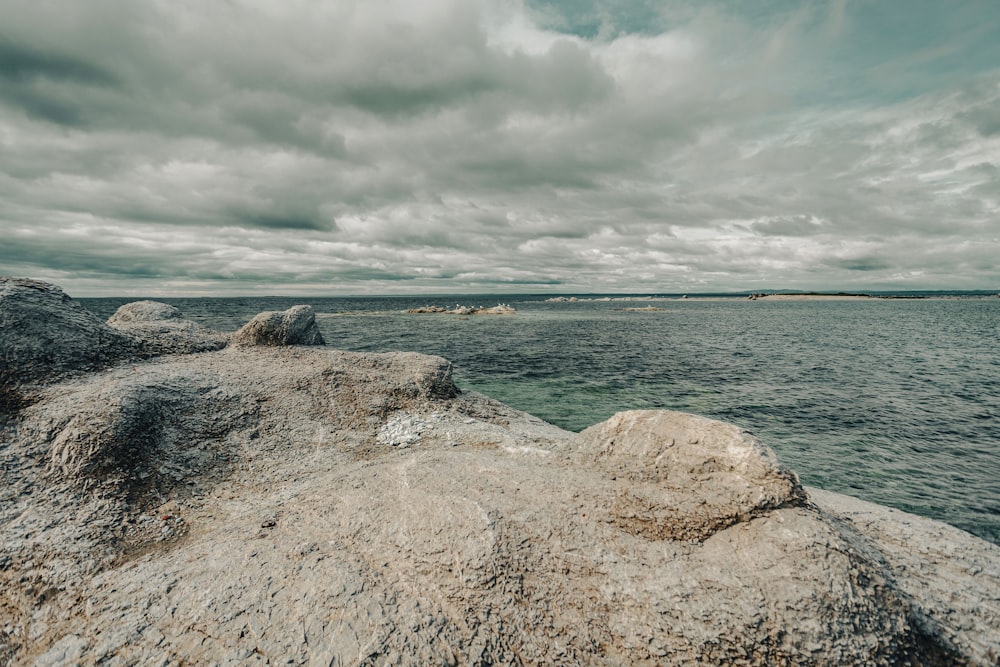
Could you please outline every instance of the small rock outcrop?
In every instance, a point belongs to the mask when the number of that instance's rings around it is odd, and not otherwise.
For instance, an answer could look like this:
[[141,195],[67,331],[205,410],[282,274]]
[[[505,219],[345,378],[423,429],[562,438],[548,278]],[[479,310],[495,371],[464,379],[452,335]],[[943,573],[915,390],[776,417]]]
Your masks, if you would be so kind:
[[230,344],[241,347],[260,346],[315,345],[326,345],[323,337],[316,323],[313,309],[307,305],[297,305],[285,311],[269,311],[260,313],[230,337]]
[[191,353],[217,350],[226,346],[227,342],[223,335],[213,332],[192,321],[185,319],[176,307],[156,301],[145,300],[122,305],[107,321],[108,326],[131,335],[143,341],[146,350],[154,354]]
[[499,304],[492,307],[456,305],[452,310],[442,306],[424,306],[411,309],[404,311],[408,314],[437,314],[460,315],[512,315],[517,313],[516,309],[506,304]]
[[643,307],[632,307],[615,309],[624,312],[668,312],[668,309],[660,307],[650,306]]

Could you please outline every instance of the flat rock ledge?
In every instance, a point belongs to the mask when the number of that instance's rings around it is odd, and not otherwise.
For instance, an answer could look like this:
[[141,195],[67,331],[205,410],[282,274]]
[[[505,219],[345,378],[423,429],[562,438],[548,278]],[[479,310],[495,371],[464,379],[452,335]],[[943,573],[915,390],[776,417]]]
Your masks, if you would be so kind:
[[[1000,652],[1000,548],[944,524],[820,490],[806,489],[754,435],[727,424],[677,412],[627,411],[575,435],[454,385],[447,360],[413,353],[361,354],[319,346],[231,345],[224,349],[150,356],[148,341],[89,318],[55,287],[20,281],[0,299],[2,341],[8,386],[33,392],[0,426],[0,665],[273,665],[997,665]],[[120,311],[116,326],[183,319],[168,308],[146,303]],[[55,349],[48,357],[21,336],[48,336]],[[118,357],[84,337],[110,332]],[[68,351],[91,350],[80,363]]]

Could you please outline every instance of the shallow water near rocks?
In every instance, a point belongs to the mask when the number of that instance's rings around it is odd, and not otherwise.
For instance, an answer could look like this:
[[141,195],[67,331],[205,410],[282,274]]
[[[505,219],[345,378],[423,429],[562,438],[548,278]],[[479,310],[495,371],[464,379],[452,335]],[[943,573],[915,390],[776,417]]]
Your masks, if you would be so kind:
[[[176,306],[189,318],[215,329],[231,332],[262,310],[282,310],[299,303],[311,304],[329,346],[356,351],[407,350],[439,355],[452,360],[458,385],[481,392],[568,429],[580,430],[625,409],[660,408],[687,411],[732,422],[754,432],[809,484],[940,519],[1000,545],[1000,298],[884,299],[849,301],[749,301],[745,299],[546,302],[538,297],[492,295],[479,297],[233,298],[156,299]],[[406,315],[405,309],[425,305],[495,305],[500,301],[517,308],[513,316]],[[78,300],[103,318],[134,298]],[[662,310],[624,310],[652,305]]]

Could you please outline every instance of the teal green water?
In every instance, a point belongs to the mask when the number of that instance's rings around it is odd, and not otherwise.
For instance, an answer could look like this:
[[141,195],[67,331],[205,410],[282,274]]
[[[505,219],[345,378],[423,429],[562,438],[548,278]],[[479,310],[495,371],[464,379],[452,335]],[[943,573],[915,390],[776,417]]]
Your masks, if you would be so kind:
[[[499,297],[306,299],[315,309],[328,344],[344,349],[373,351],[410,350],[441,355],[454,362],[456,381],[568,429],[580,430],[626,408],[662,408],[687,411],[733,422],[758,434],[804,482],[940,519],[1000,544],[1000,298],[838,301],[663,300],[651,304],[590,301],[556,304],[514,295],[498,299],[517,307],[518,315],[465,317],[403,314],[403,309],[424,303],[494,305]],[[210,326],[231,331],[261,310],[283,309],[304,299],[170,299],[189,316]],[[81,300],[106,317],[124,300]],[[656,305],[663,311],[629,312],[622,307]]]

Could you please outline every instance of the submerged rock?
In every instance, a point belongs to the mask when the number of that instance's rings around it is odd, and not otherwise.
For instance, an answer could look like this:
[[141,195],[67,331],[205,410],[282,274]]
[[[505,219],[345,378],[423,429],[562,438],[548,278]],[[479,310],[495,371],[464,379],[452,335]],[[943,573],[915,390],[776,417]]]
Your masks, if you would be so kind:
[[315,314],[309,305],[297,305],[285,311],[270,311],[260,313],[233,335],[230,340],[231,344],[238,346],[326,345],[315,321]]
[[[621,413],[576,435],[481,396],[457,391],[447,360],[411,353],[368,354],[266,343],[197,354],[158,357],[52,381],[0,433],[0,661],[15,664],[298,664],[628,665],[990,665],[1000,653],[1000,548],[939,523],[818,491],[813,499],[765,445],[737,427],[683,413],[643,411]],[[145,304],[115,315],[119,325],[179,320],[169,308]],[[249,340],[300,340],[271,312]],[[289,323],[310,320],[300,311]]]

